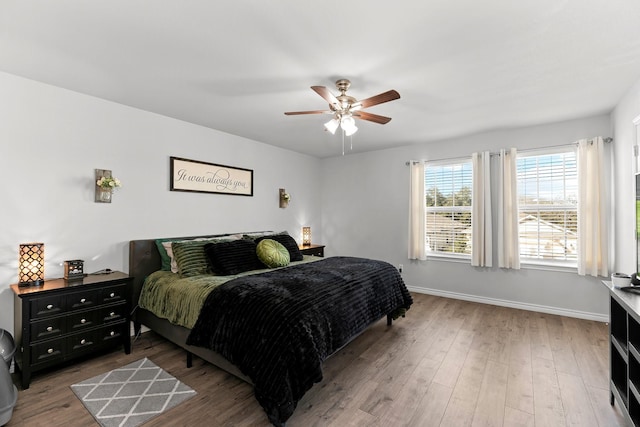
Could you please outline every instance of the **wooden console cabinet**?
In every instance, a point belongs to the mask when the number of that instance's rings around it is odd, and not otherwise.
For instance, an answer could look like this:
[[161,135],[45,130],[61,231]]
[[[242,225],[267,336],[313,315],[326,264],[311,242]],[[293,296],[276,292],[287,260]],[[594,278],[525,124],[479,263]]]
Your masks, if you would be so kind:
[[34,287],[22,287],[11,285],[14,295],[14,331],[16,342],[15,362],[20,374],[23,389],[29,388],[32,373],[92,353],[122,345],[127,355],[131,351],[130,328],[131,296],[130,277],[123,272],[113,272],[108,274],[88,275],[77,280],[68,280],[62,279],[46,280],[42,286]]
[[640,293],[633,293],[614,288],[609,281],[602,282],[609,288],[610,322],[610,404],[614,405],[617,400],[620,409],[630,425],[640,426]]

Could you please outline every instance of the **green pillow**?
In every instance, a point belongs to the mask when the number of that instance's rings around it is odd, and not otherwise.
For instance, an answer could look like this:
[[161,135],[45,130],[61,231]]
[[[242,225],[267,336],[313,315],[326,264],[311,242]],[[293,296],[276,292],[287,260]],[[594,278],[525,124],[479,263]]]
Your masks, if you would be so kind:
[[164,242],[170,242],[179,241],[185,239],[179,239],[165,238],[163,239],[156,239],[155,243],[156,243],[161,259],[161,270],[166,271],[171,271],[171,257],[167,254],[166,250],[163,245]]
[[270,268],[283,267],[288,265],[290,261],[290,255],[288,250],[280,243],[274,240],[268,239],[262,239],[257,245],[256,252],[260,261]]
[[181,277],[190,277],[198,275],[207,274],[211,273],[210,267],[204,250],[205,245],[212,242],[212,240],[192,240],[188,241],[177,241],[172,243],[173,254],[177,264],[179,273]]
[[[173,252],[173,244],[179,242],[186,242],[205,241],[205,243],[210,242],[220,242],[232,240],[237,240],[242,238],[242,234],[231,234],[229,235],[223,235],[215,237],[185,238],[170,238],[156,239],[155,243],[156,243],[161,259],[161,270],[166,271],[171,271],[176,272],[174,263],[177,264],[175,254],[168,254],[164,244],[168,243],[171,248],[171,252]],[[204,245],[202,245],[202,249],[204,252]],[[188,264],[186,267],[189,268]]]

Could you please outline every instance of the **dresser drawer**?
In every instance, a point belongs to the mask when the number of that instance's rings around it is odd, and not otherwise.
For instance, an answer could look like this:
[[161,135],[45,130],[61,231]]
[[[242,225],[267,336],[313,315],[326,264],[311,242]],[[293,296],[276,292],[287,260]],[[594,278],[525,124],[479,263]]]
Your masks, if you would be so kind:
[[100,310],[101,315],[100,319],[104,324],[121,321],[127,318],[126,308],[126,304],[119,304],[121,305],[116,305],[103,308]]
[[67,295],[66,306],[68,310],[75,310],[87,308],[98,305],[99,290],[85,290],[87,291],[72,293]]
[[82,353],[94,351],[93,350],[97,347],[99,342],[97,340],[98,335],[97,331],[93,330],[93,331],[82,332],[74,335],[67,338],[67,342],[68,356],[73,357]]
[[125,333],[126,322],[121,322],[108,325],[108,327],[103,328],[97,331],[98,333],[98,341],[102,344],[107,344],[116,341],[121,341],[124,333]]
[[127,297],[127,285],[122,285],[118,286],[112,286],[107,289],[103,289],[101,292],[101,304],[107,304],[114,303],[122,301],[126,301]]
[[31,307],[32,318],[39,318],[51,316],[58,314],[64,311],[65,307],[64,302],[65,300],[63,296],[53,296],[47,297],[33,299],[30,303]]
[[101,320],[99,314],[99,312],[94,310],[95,311],[85,311],[83,312],[70,314],[67,318],[67,326],[66,330],[69,332],[74,332],[95,327],[101,324]]
[[49,318],[31,323],[30,328],[31,336],[31,340],[34,341],[53,338],[60,335],[65,332],[65,319],[62,317],[56,317],[52,318]]
[[65,354],[65,339],[60,339],[58,340],[53,340],[38,344],[34,344],[31,349],[31,364],[36,364],[55,361],[62,360]]

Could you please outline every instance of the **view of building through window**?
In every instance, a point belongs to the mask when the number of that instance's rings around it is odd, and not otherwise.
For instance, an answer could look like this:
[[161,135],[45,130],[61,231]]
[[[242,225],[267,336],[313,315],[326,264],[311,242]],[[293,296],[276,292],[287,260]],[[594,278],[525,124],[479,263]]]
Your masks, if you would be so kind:
[[437,254],[459,254],[470,257],[471,251],[471,217],[472,195],[472,164],[470,160],[455,163],[441,164],[427,164],[425,168],[426,229],[426,248],[428,253]]
[[577,203],[578,189],[576,151],[524,156],[519,155],[517,161],[520,255],[522,260],[536,262],[536,261],[572,263],[577,263]]
[[[520,256],[523,261],[533,263],[560,263],[564,265],[574,265],[577,261],[577,202],[578,188],[576,151],[570,151],[529,154],[519,154],[517,160],[517,174]],[[472,162],[463,160],[452,163],[441,163],[427,164],[425,168],[426,236],[427,253],[470,257],[471,251]]]

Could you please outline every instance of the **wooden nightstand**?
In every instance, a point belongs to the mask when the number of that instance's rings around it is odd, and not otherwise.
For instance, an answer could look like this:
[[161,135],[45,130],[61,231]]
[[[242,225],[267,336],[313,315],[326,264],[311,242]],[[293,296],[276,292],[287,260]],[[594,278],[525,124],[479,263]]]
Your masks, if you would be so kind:
[[34,287],[20,287],[16,284],[10,286],[14,294],[14,331],[17,349],[15,355],[16,366],[19,370],[23,389],[28,389],[32,373],[92,353],[123,345],[125,353],[131,353],[130,327],[131,313],[131,278],[123,272],[113,272],[108,274],[91,275],[75,280],[56,279],[46,280],[42,286]]
[[325,245],[309,244],[311,245],[299,245],[300,252],[304,255],[311,255],[315,256],[324,257],[324,251]]

